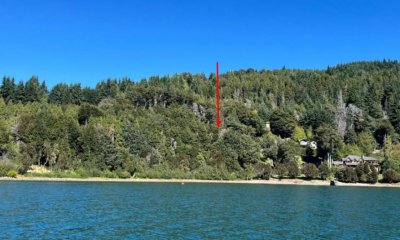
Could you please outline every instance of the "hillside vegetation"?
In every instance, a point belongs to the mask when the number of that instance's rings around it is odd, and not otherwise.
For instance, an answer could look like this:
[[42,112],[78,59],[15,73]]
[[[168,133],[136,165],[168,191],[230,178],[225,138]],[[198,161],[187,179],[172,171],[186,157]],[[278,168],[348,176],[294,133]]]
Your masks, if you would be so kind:
[[[282,177],[296,177],[303,173],[310,178],[320,177],[325,178],[332,174],[325,161],[329,153],[335,160],[347,155],[374,155],[381,160],[385,179],[398,181],[400,172],[400,64],[396,61],[375,61],[345,64],[323,70],[303,70],[289,69],[256,71],[252,69],[231,72],[221,75],[221,90],[222,126],[219,130],[215,125],[215,75],[181,73],[171,76],[156,76],[137,82],[126,79],[108,79],[97,84],[95,88],[83,88],[78,84],[69,85],[60,83],[48,90],[45,83],[34,77],[24,82],[16,82],[12,77],[4,77],[1,85],[0,112],[0,173],[16,170],[21,174],[26,174],[32,164],[44,166],[61,176],[66,173],[79,176],[186,178],[213,179],[228,179],[269,178],[272,174]],[[316,141],[318,148],[303,147],[299,145],[299,140]]]

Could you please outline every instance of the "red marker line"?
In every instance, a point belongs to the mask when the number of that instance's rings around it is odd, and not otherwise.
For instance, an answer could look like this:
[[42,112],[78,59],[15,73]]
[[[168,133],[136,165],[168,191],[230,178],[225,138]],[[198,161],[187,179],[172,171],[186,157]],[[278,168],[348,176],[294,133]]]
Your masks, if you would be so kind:
[[219,66],[217,61],[216,66],[216,117],[217,115],[216,124],[219,129],[221,124],[220,115],[220,90],[219,73]]

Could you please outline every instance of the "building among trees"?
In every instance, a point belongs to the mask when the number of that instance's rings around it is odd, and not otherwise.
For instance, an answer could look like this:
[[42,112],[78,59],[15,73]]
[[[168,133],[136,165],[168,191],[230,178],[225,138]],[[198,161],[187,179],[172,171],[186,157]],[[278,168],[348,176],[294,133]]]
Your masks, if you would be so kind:
[[340,161],[333,161],[333,165],[338,167],[342,167],[346,166],[351,167],[355,167],[361,164],[362,163],[367,163],[373,166],[378,169],[380,165],[378,160],[376,158],[368,156],[367,156],[348,155]]

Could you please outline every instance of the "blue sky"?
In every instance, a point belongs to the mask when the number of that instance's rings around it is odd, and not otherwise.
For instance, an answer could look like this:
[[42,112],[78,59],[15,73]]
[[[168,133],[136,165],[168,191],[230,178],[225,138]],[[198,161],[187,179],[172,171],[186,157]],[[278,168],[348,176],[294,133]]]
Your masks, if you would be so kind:
[[215,61],[219,61],[221,71],[252,68],[259,69],[273,69],[282,67],[320,69],[332,65],[360,60],[400,59],[400,1],[340,1],[322,0],[263,1],[249,0],[245,1],[155,0],[138,1],[132,0],[82,0],[42,0],[0,0],[0,75],[14,76],[17,80],[25,80],[34,75],[47,82],[50,87],[59,82],[72,83],[80,82],[85,86],[93,86],[98,82],[110,77],[117,78],[128,76],[135,80],[154,75],[163,75],[184,72],[196,73],[201,72],[208,74],[214,70]]

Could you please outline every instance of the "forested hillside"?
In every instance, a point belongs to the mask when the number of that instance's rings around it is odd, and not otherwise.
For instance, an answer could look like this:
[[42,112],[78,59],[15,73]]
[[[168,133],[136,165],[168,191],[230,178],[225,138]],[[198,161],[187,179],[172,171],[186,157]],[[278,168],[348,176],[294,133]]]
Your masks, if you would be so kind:
[[[170,177],[207,179],[268,178],[273,170],[277,176],[295,177],[301,174],[300,170],[317,172],[309,178],[318,176],[327,177],[331,172],[324,161],[330,153],[335,160],[348,154],[359,155],[373,155],[382,161],[382,169],[397,178],[400,173],[400,64],[396,61],[350,63],[322,70],[303,70],[289,69],[256,71],[252,69],[231,72],[221,75],[221,91],[222,125],[220,130],[215,125],[215,75],[193,74],[185,73],[172,76],[154,77],[135,83],[129,79],[110,79],[101,82],[94,88],[83,88],[78,84],[69,85],[60,83],[49,89],[35,76],[25,82],[17,82],[11,77],[4,76],[0,90],[0,156],[3,174],[12,168],[24,175],[32,165],[42,165],[61,175],[66,172],[80,176],[135,177]],[[301,147],[299,140],[316,141],[318,148]]]

